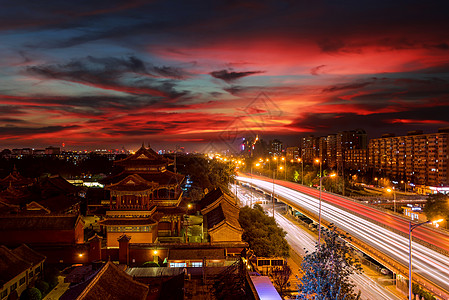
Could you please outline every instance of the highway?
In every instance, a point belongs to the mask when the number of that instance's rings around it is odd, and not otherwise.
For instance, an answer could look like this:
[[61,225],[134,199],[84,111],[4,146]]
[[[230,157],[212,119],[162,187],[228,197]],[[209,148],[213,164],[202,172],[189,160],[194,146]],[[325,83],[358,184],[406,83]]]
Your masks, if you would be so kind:
[[[292,249],[302,257],[306,255],[305,251],[313,252],[317,241],[316,237],[303,230],[279,213],[275,211],[275,221],[287,232],[286,239]],[[350,277],[356,285],[356,291],[361,290],[361,300],[370,300],[374,299],[383,300],[395,300],[400,299],[375,281],[373,279],[362,273],[363,274],[354,274]],[[250,205],[251,201],[251,197],[250,192],[245,188],[243,193],[240,187],[238,197],[246,205]],[[255,192],[253,201],[262,201]],[[294,272],[298,272],[295,269]]]
[[[393,232],[365,219],[368,218],[402,231],[408,233],[408,222],[402,218],[381,211],[363,204],[332,194],[323,192],[322,197],[322,219],[334,223],[339,228],[381,252],[388,257],[392,258],[408,267],[409,250],[408,245],[408,238]],[[449,258],[420,244],[413,242],[413,272],[419,274],[446,291],[449,291]],[[318,216],[318,190],[309,188],[293,183],[275,180],[275,194],[281,196],[307,211]],[[421,227],[414,230],[414,235],[443,249],[449,249],[449,237],[443,234],[425,227]],[[238,176],[237,180],[244,182],[252,182],[252,184],[268,191],[272,191],[273,185],[272,180],[261,177],[251,179],[243,176]],[[357,212],[366,218],[360,217],[349,211]]]

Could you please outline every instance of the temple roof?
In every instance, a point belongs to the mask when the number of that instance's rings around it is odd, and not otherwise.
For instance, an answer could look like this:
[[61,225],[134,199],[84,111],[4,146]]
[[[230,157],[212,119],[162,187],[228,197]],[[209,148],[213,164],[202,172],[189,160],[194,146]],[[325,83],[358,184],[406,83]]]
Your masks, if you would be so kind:
[[239,216],[239,208],[234,199],[228,195],[224,193],[220,188],[216,188],[204,196],[199,203],[201,208],[201,213],[206,216],[208,230],[212,230],[216,227],[218,227],[222,224],[226,223],[233,227],[237,230],[241,231],[242,229],[238,220]]
[[131,276],[109,261],[103,267],[90,281],[88,284],[82,284],[83,289],[81,290],[76,288],[70,289],[60,298],[62,299],[85,299],[89,300],[104,299],[124,300],[137,299],[146,299],[150,288],[144,284],[134,280]]
[[169,165],[173,163],[173,161],[160,155],[150,148],[145,148],[143,144],[142,147],[133,154],[122,160],[114,161],[114,164],[126,167],[127,166],[133,166],[137,165],[146,166],[150,165],[154,166],[161,165]]
[[235,206],[230,205],[226,202],[222,202],[216,207],[205,214],[207,222],[207,226],[208,230],[212,230],[216,226],[222,223],[227,223],[233,227],[238,230],[242,230],[242,229],[238,220],[239,216],[239,209],[234,207]]
[[27,178],[21,175],[20,174],[14,166],[14,168],[13,172],[9,174],[9,175],[2,179],[0,179],[0,185],[5,187],[6,186],[11,186],[9,185],[16,186],[26,186],[31,184],[35,182],[34,181],[33,179]]
[[220,188],[216,188],[207,194],[201,199],[199,203],[202,215],[208,212],[209,210],[214,208],[219,203],[223,202],[227,202],[230,206],[235,206],[233,207],[238,208],[238,204],[237,206],[235,199],[224,193],[223,192]]
[[43,194],[49,194],[54,191],[55,192],[60,192],[66,194],[73,194],[77,193],[80,188],[75,186],[69,182],[59,175],[53,175],[43,179],[40,183],[40,185],[42,189]]
[[136,226],[153,225],[157,224],[157,221],[150,217],[151,218],[110,218],[100,221],[101,226],[102,225],[111,226]]
[[73,230],[80,219],[78,215],[10,215],[0,215],[0,231],[5,231],[36,230]]
[[27,245],[23,244],[22,245],[14,249],[13,252],[17,255],[23,258],[27,261],[32,263],[34,265],[41,263],[44,259],[45,261],[46,257],[30,248]]
[[[184,175],[171,172],[172,171],[165,171],[158,173],[144,173],[134,174],[147,181],[151,183],[157,183],[161,188],[168,187],[172,187],[180,185],[183,181],[185,177]],[[117,183],[127,178],[131,174],[127,172],[123,172],[115,176],[107,178],[103,181],[106,184]]]
[[31,262],[26,261],[21,257],[6,247],[2,245],[0,247],[0,286],[2,286],[6,283],[32,266]]
[[131,174],[133,175],[129,175],[122,179],[117,182],[105,187],[106,190],[119,191],[143,191],[152,190],[156,189],[159,184],[155,182],[147,180],[141,177],[140,175],[136,174]]

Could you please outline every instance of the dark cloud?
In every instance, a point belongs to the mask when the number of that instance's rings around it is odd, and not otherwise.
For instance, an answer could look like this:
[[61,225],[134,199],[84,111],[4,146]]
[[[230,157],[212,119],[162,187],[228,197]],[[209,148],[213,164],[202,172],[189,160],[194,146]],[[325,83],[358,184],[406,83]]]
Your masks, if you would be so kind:
[[340,85],[336,85],[328,87],[322,90],[323,93],[336,92],[346,90],[353,90],[362,88],[367,86],[371,84],[373,82],[359,82],[355,83],[345,84]]
[[[447,117],[449,110],[449,106],[442,106],[438,107],[427,107],[399,112],[385,113],[375,113],[367,115],[361,115],[352,112],[344,113],[325,113],[307,114],[295,121],[286,127],[296,128],[307,131],[311,134],[320,135],[326,135],[334,133],[341,130],[350,130],[361,127],[367,131],[371,138],[380,137],[383,133],[392,132],[392,131],[398,135],[404,135],[409,131],[416,130],[429,129],[434,131],[436,127],[445,127],[448,123]],[[394,124],[394,130],[392,130],[392,124]]]
[[321,71],[322,73],[322,69],[326,67],[326,65],[320,65],[316,67],[315,67],[310,70],[311,75],[318,76]]
[[49,79],[61,80],[83,84],[99,88],[118,91],[131,94],[140,95],[148,95],[156,97],[169,98],[177,98],[186,94],[188,92],[178,92],[175,87],[175,83],[166,79],[162,81],[155,77],[161,77],[162,73],[165,77],[181,77],[185,74],[181,69],[166,67],[154,67],[133,56],[125,58],[105,57],[100,58],[96,57],[88,56],[86,58],[80,59],[73,59],[69,62],[65,64],[32,66],[25,69],[30,74]]
[[243,77],[249,76],[257,74],[264,73],[264,71],[255,71],[237,72],[225,70],[221,70],[217,71],[214,71],[209,74],[214,77],[222,80],[229,83]]
[[73,125],[69,125],[67,126],[56,126],[34,127],[26,127],[10,126],[6,126],[0,127],[0,138],[9,137],[17,137],[21,136],[24,137],[36,134],[40,134],[55,133],[73,129],[77,129],[81,126]]

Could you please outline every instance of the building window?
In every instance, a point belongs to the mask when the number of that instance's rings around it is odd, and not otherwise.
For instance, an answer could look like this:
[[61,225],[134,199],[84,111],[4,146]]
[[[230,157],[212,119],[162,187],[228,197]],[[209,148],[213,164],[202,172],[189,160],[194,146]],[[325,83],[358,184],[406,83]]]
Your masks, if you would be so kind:
[[29,278],[32,278],[34,276],[33,271],[30,271],[29,274]]
[[0,298],[2,299],[7,297],[8,293],[8,291],[6,288],[5,290],[1,292]]
[[38,266],[35,270],[36,274],[37,273],[41,271],[41,266]]
[[183,263],[170,263],[170,267],[186,267],[186,263],[185,262]]
[[17,289],[17,282],[16,282],[10,286],[10,292],[12,292]]
[[19,282],[19,286],[23,285],[25,283],[26,279],[25,275],[24,277],[21,278]]
[[193,267],[202,267],[203,265],[203,263],[201,262],[191,262],[190,266]]

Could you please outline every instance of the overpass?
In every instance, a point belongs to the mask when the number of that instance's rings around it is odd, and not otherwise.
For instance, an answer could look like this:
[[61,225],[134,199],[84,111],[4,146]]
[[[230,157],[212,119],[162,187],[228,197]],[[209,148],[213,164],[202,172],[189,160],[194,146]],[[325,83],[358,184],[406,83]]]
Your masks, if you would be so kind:
[[[352,243],[358,248],[389,268],[404,279],[408,279],[408,259],[409,255],[408,242],[408,234],[409,220],[401,216],[339,195],[322,192],[322,216],[323,224],[334,223],[339,229],[343,230],[352,236]],[[413,233],[414,238],[413,249],[413,280],[443,299],[449,299],[449,235],[425,225],[415,229]],[[293,208],[304,213],[309,216],[316,219],[318,212],[318,200],[319,190],[307,187],[295,183],[278,180],[274,181],[276,198]],[[267,193],[271,193],[273,188],[273,182],[270,178],[255,176],[252,179],[239,173],[238,181],[249,183]]]

